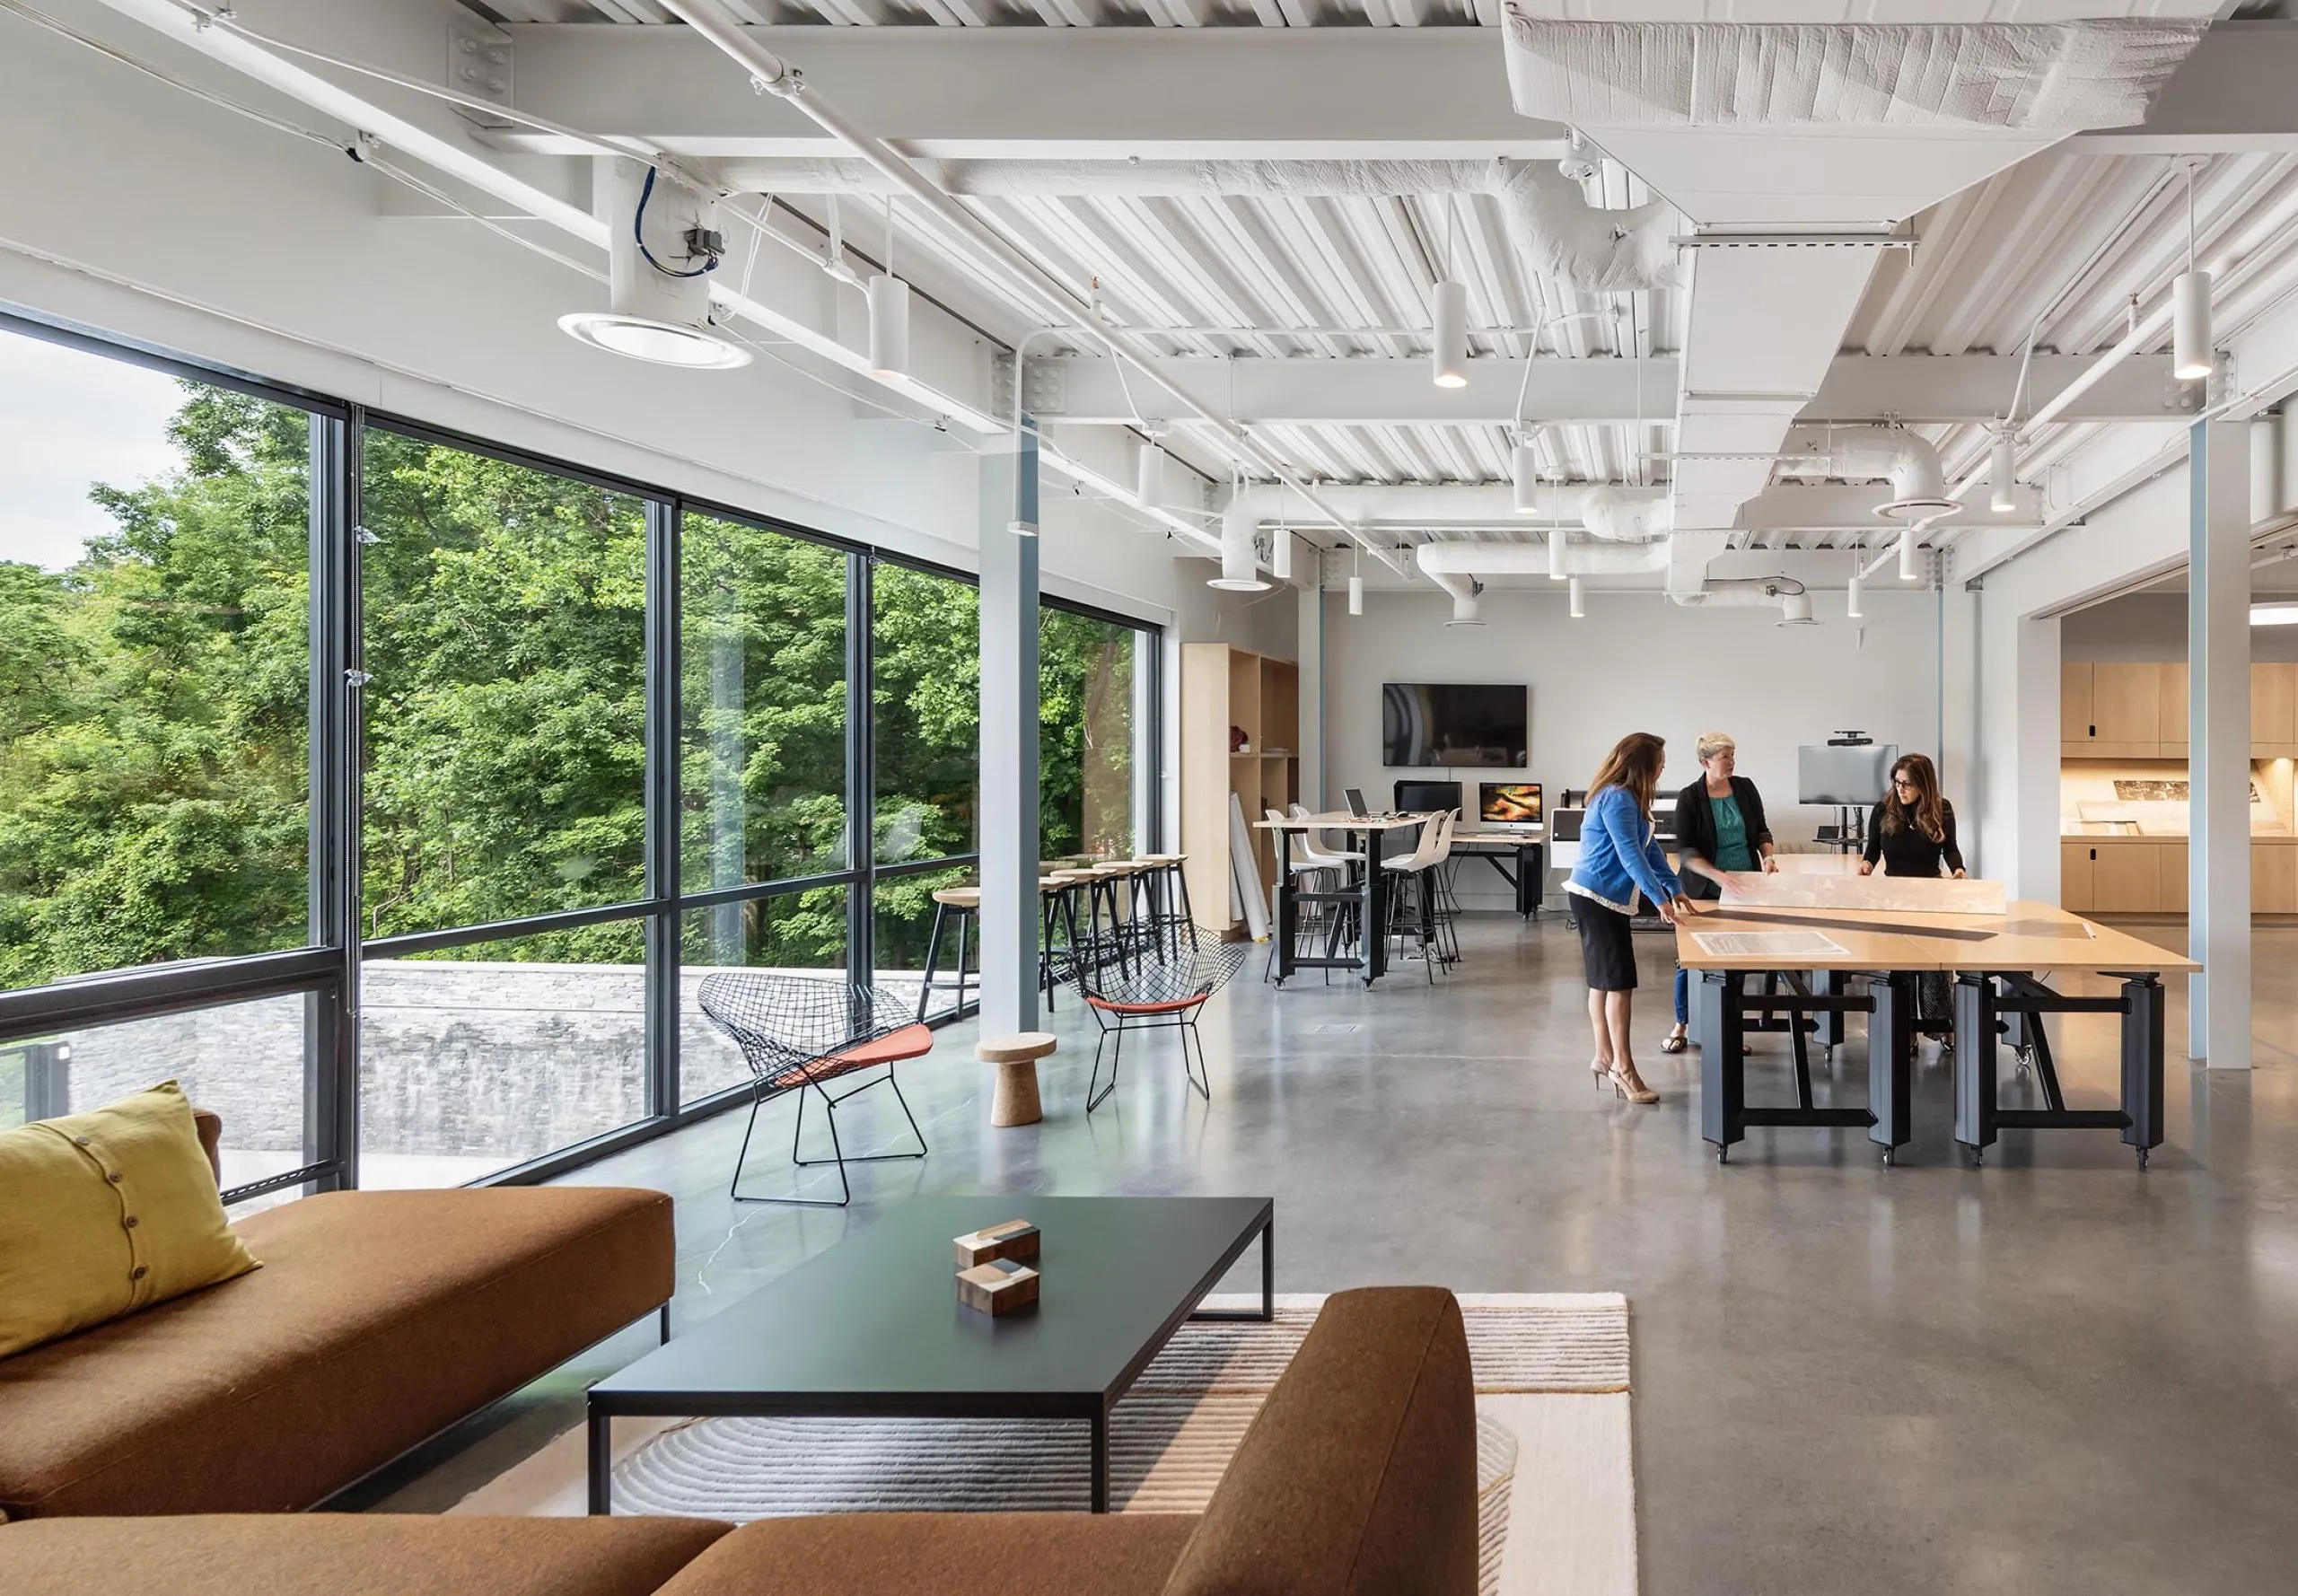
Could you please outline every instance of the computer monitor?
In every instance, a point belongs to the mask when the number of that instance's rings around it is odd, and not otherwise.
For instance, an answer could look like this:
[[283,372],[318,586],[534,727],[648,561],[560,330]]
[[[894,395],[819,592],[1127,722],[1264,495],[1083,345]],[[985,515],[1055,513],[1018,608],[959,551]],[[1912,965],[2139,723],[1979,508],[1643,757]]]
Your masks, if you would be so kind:
[[1487,824],[1538,824],[1543,818],[1542,784],[1537,783],[1511,783],[1484,782],[1479,784],[1478,820]]
[[1369,817],[1370,812],[1360,789],[1349,787],[1345,789],[1345,798],[1351,814],[1360,818]]
[[1408,780],[1398,780],[1394,785],[1393,794],[1396,810],[1408,813],[1436,812],[1458,810],[1462,804],[1462,786],[1459,781]]

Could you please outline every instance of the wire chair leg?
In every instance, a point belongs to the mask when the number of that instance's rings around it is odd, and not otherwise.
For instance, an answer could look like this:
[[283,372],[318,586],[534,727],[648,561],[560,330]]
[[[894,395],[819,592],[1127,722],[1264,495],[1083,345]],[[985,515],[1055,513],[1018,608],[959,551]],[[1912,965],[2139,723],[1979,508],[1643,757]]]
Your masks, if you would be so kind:
[[[1086,1108],[1089,1114],[1109,1097],[1117,1084],[1118,1067],[1121,1062],[1123,1027],[1121,1023],[1115,1028],[1104,1027],[1097,1044],[1092,1070],[1089,1082],[1089,1094]],[[1116,1037],[1116,1044],[1111,1055],[1109,1083],[1105,1086],[1100,1085],[1100,1073],[1103,1048],[1110,1044],[1112,1036]]]
[[[846,1206],[850,1203],[851,1192],[846,1179],[842,1156],[838,1158],[842,1196],[838,1199],[809,1198],[794,1196],[759,1196],[741,1194],[737,1187],[758,1111],[765,1101],[762,1096],[754,1100],[750,1125],[746,1129],[741,1155],[738,1155],[734,1180],[730,1182],[729,1195],[734,1201],[805,1206]],[[803,1126],[805,1093],[809,1088],[802,1087],[797,1093],[798,1104],[794,1121],[793,1162],[803,1167],[811,1167],[797,1156],[799,1135]],[[824,1093],[825,1109],[829,1114],[834,1150],[838,1149],[834,1107]],[[833,1161],[811,1161],[818,1164]]]
[[[1183,1059],[1185,1077],[1206,1102],[1210,1103],[1209,1066],[1206,1061],[1203,1045],[1195,1020],[1191,1019],[1181,1026]],[[1197,1070],[1191,1074],[1189,1043],[1195,1039],[1197,1056]]]

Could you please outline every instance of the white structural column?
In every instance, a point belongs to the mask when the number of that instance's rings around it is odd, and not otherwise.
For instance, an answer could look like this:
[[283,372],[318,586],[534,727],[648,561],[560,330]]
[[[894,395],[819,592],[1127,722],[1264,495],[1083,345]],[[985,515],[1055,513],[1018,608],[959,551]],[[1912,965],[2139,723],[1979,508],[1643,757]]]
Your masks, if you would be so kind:
[[1039,614],[1038,449],[1034,423],[1026,421],[1016,440],[1009,473],[1002,453],[982,456],[979,567],[980,760],[978,806],[980,863],[981,1017],[984,1036],[1036,1030],[1039,1022]]
[[1317,811],[1325,809],[1324,743],[1324,572],[1328,556],[1323,550],[1309,549],[1309,578],[1297,593],[1297,658],[1300,706],[1296,754],[1301,784],[1300,801]]
[[2216,1068],[2248,1068],[2250,1063],[2250,467],[2249,423],[2206,420],[2190,428],[2189,606],[2188,609],[2190,833],[2189,954],[2204,966],[2189,987],[2189,1056]]

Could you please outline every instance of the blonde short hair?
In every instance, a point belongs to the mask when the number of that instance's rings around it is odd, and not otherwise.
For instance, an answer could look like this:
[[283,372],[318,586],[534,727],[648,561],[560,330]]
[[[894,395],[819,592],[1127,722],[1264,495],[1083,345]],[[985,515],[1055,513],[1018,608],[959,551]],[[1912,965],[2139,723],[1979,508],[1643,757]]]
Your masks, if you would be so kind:
[[1728,751],[1736,751],[1736,742],[1730,735],[1718,732],[1710,732],[1700,736],[1696,742],[1696,756],[1702,763]]

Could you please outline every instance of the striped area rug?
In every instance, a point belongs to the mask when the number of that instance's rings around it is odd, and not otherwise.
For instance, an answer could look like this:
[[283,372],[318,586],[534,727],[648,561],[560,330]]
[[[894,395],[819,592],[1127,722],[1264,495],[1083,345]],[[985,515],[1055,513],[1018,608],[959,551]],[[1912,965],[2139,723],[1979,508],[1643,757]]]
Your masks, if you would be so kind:
[[[1478,1395],[1487,1592],[1515,1596],[1629,1596],[1636,1587],[1635,1504],[1628,1414],[1630,1382],[1627,1304],[1616,1293],[1461,1295]],[[619,1426],[614,1495],[618,1513],[696,1515],[727,1520],[864,1511],[1085,1511],[1089,1452],[1087,1426],[1074,1421],[724,1417]],[[1321,1295],[1281,1295],[1275,1323],[1205,1322],[1184,1325],[1113,1412],[1110,1497],[1115,1511],[1197,1512],[1205,1506],[1250,1421],[1317,1317]],[[582,1444],[576,1433],[458,1505],[456,1512],[581,1512]],[[1212,1298],[1207,1306],[1259,1306],[1257,1298]]]

